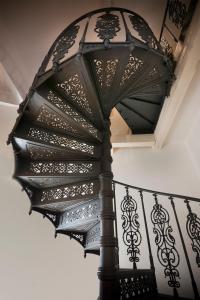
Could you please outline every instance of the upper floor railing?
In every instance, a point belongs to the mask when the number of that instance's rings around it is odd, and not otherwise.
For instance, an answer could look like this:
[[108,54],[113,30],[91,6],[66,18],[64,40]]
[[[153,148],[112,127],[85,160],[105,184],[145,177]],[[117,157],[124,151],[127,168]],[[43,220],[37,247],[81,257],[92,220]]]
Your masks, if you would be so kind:
[[[163,294],[170,294],[178,297],[182,297],[199,299],[200,273],[200,199],[196,198],[150,190],[125,184],[117,181],[113,181],[114,200],[116,211],[116,234],[118,238],[119,248],[119,267],[131,270],[138,270],[147,269],[155,271],[158,291]],[[129,275],[133,273],[129,272]]]
[[183,47],[184,38],[185,38],[186,31],[192,19],[193,14],[196,6],[197,0],[168,0],[167,3],[163,21],[159,38],[159,42],[164,52],[170,57],[171,57],[177,61],[179,57]]

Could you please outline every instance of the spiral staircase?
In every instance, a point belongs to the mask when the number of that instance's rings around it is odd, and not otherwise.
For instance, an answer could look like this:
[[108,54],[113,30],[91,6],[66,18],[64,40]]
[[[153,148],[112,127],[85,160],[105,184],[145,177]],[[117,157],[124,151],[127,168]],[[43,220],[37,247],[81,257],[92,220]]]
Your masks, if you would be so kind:
[[100,265],[98,273],[100,281],[100,299],[131,299],[137,297],[158,297],[155,278],[155,270],[135,270],[131,273],[134,278],[141,278],[143,286],[142,292],[134,288],[134,294],[122,293],[123,285],[119,283],[121,279],[126,277],[126,270],[119,269],[117,236],[115,228],[115,213],[112,200],[113,196],[111,162],[110,124],[109,117],[114,106],[134,134],[153,133],[159,117],[165,97],[169,95],[170,90],[174,77],[174,63],[172,58],[157,40],[146,22],[135,13],[122,8],[107,8],[92,12],[75,21],[62,32],[52,46],[44,60],[35,78],[29,93],[19,109],[19,116],[9,139],[13,146],[15,157],[15,172],[14,176],[26,192],[31,202],[30,212],[35,211],[41,214],[52,222],[55,227],[55,235],[64,234],[76,240],[83,246],[85,255],[89,253],[100,255]]

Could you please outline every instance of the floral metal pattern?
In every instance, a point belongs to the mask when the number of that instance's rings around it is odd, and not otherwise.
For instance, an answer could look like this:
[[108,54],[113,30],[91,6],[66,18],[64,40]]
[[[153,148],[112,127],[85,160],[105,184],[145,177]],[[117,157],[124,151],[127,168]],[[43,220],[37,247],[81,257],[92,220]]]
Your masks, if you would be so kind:
[[192,244],[191,245],[193,250],[196,254],[196,262],[198,267],[200,267],[200,218],[196,215],[198,214],[193,213],[190,205],[188,200],[185,200],[185,202],[187,206],[188,211],[187,220],[186,226],[187,232],[192,242]]
[[48,126],[48,127],[61,129],[64,130],[71,132],[75,134],[78,134],[78,130],[73,127],[73,126],[57,113],[49,108],[48,108],[43,105],[44,106],[41,106],[39,113],[37,117],[37,122]]
[[47,143],[52,145],[61,147],[62,148],[68,148],[72,150],[80,151],[81,152],[90,154],[94,154],[94,146],[92,145],[86,144],[88,143],[77,141],[79,140],[72,139],[68,137],[62,136],[52,133],[46,131],[41,129],[31,128],[30,129],[28,133],[28,137],[30,137],[36,141],[40,142],[39,141]]
[[60,61],[60,60],[64,58],[65,54],[67,54],[70,48],[75,44],[75,40],[80,27],[79,25],[76,25],[69,27],[64,31],[59,39],[56,44],[52,54],[53,58],[53,62],[54,64],[58,64]]
[[120,300],[131,299],[135,299],[135,298],[149,295],[154,295],[156,290],[156,285],[155,278],[153,272],[148,273],[144,271],[140,270],[138,270],[138,272],[133,273],[133,271],[129,269],[129,272],[125,271],[123,275],[123,271],[120,271],[119,276],[118,274],[119,280],[120,292],[121,296]]
[[29,156],[30,154],[31,159],[35,160],[40,159],[56,159],[61,158],[59,159],[66,157],[66,152],[63,150],[59,150],[49,147],[39,146],[35,145],[37,144],[27,143],[27,149]]
[[101,40],[109,40],[114,38],[120,30],[119,16],[109,13],[107,13],[98,17],[97,20],[95,29],[94,29],[98,36]]
[[155,37],[153,33],[148,25],[144,20],[144,19],[140,17],[140,16],[136,14],[131,14],[133,15],[129,15],[129,18],[132,24],[134,30],[136,30],[141,38],[146,42],[148,43],[149,47],[156,49],[158,49],[160,48],[159,43]]
[[99,59],[94,59],[94,63],[96,75],[98,83],[101,88],[107,88],[112,86],[113,80],[116,73],[117,67],[119,60],[115,58],[107,60]]
[[98,216],[100,208],[100,204],[99,200],[94,200],[87,203],[86,203],[83,205],[78,206],[77,208],[71,209],[63,213],[60,219],[60,223],[59,226],[60,228],[65,227],[71,226],[73,223],[73,225],[78,222],[82,222],[85,220],[89,221],[88,220],[96,217],[97,219],[98,217]]
[[64,82],[60,83],[57,84],[57,87],[62,89],[73,103],[74,103],[89,114],[90,114],[91,116],[92,112],[86,93],[86,92],[81,82],[81,80],[78,74],[76,73],[65,80]]
[[124,73],[122,76],[120,84],[121,86],[125,84],[132,76],[136,74],[139,69],[143,66],[143,61],[137,57],[130,54],[128,62],[125,68]]
[[91,124],[79,113],[67,103],[60,97],[50,90],[47,95],[47,97],[48,101],[55,105],[55,106],[61,110],[66,114],[69,116],[82,127],[88,131],[91,134],[96,137],[98,137],[98,130]]
[[172,57],[173,53],[173,49],[167,40],[164,36],[162,36],[160,44],[163,50],[166,54],[167,55],[170,57]]
[[31,171],[35,174],[44,174],[53,175],[58,174],[62,175],[66,174],[71,175],[77,174],[78,175],[85,174],[89,174],[93,171],[94,167],[94,163],[80,163],[76,162],[72,163],[68,162],[31,162],[30,167],[30,171]]
[[73,199],[79,197],[92,196],[94,193],[94,182],[88,182],[84,183],[81,183],[83,184],[78,183],[71,185],[64,186],[60,187],[53,188],[45,190],[42,191],[41,202],[53,202],[57,201],[66,200],[69,198]]
[[127,186],[126,188],[126,194],[121,204],[122,217],[123,223],[122,222],[123,234],[123,239],[124,243],[127,247],[127,255],[130,255],[129,260],[129,261],[133,263],[133,267],[136,268],[136,263],[140,261],[138,256],[140,253],[139,246],[141,243],[142,238],[139,230],[140,226],[138,219],[139,217],[137,211],[137,204],[135,200],[130,194],[129,196],[129,190]]
[[177,268],[179,266],[180,260],[179,254],[175,246],[175,239],[172,234],[173,229],[169,224],[169,215],[168,211],[159,204],[157,199],[157,195],[154,193],[155,200],[155,204],[151,213],[151,219],[154,226],[153,231],[156,236],[155,238],[155,242],[157,246],[157,256],[160,263],[164,268],[165,277],[169,277],[168,284],[171,287],[175,288],[175,289],[180,287],[180,282],[176,279],[180,277],[179,272]]
[[183,27],[185,18],[187,13],[187,11],[186,4],[179,0],[170,0],[169,2],[169,6],[168,10],[169,18],[175,25],[178,29],[181,29]]

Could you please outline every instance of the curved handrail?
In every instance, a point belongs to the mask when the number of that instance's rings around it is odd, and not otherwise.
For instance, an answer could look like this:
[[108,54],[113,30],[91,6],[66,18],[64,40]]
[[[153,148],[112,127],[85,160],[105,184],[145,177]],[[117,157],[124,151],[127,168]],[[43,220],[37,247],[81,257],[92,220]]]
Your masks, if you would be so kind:
[[170,193],[157,191],[140,187],[136,186],[134,186],[127,184],[114,180],[113,179],[113,183],[117,184],[130,188],[140,191],[147,192],[152,194],[159,195],[168,196],[168,198],[178,198],[186,200],[191,200],[197,202],[199,202],[200,204],[200,198],[193,197]]
[[136,13],[130,10],[124,8],[116,7],[107,7],[99,9],[87,13],[82,16],[78,18],[72,22],[66,27],[64,29],[58,36],[53,43],[44,59],[38,72],[39,74],[43,72],[47,66],[50,58],[53,53],[53,51],[55,48],[58,42],[64,34],[65,34],[66,30],[71,28],[83,20],[92,16],[99,13],[104,12],[118,11],[122,13],[126,13],[137,16],[137,17],[141,19],[143,23],[147,26],[151,32],[152,36],[157,42],[159,45],[159,42],[157,38],[155,36],[153,32],[146,21],[139,15]]

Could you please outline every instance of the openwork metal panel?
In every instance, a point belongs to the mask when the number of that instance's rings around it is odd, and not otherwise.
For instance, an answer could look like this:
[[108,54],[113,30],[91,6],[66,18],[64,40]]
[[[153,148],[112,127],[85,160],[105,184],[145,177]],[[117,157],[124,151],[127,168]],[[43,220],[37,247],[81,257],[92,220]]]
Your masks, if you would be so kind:
[[100,139],[100,134],[96,128],[90,123],[79,113],[71,106],[65,101],[51,90],[50,89],[47,95],[47,100],[50,102],[62,111],[71,118],[77,123],[78,123],[80,127],[82,127],[92,135],[96,138]]
[[120,300],[131,299],[137,298],[139,297],[146,296],[150,297],[156,295],[156,288],[155,275],[153,271],[147,270],[136,270],[138,271],[124,270],[123,269],[119,271],[118,276],[120,291]]
[[99,185],[97,180],[95,181],[91,181],[63,186],[58,187],[49,189],[42,190],[40,201],[42,204],[59,202],[62,201],[66,201],[76,199],[85,199],[88,197],[93,197],[97,196],[98,190]]
[[58,229],[76,228],[76,230],[85,231],[87,231],[92,225],[94,223],[98,221],[99,214],[100,204],[99,200],[94,200],[87,202],[69,210],[61,214],[59,222]]

